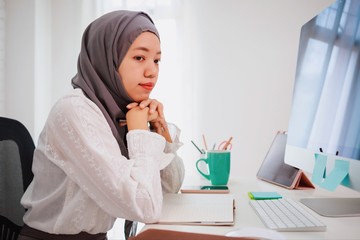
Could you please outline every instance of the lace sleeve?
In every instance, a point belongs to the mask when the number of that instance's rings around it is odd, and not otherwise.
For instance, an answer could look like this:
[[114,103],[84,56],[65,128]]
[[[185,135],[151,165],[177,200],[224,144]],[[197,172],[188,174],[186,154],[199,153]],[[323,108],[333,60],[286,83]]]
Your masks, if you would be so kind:
[[185,171],[183,160],[177,155],[177,151],[183,144],[179,141],[180,133],[180,129],[173,124],[168,124],[169,131],[173,141],[172,143],[166,142],[165,153],[173,153],[173,158],[170,164],[161,171],[162,188],[164,193],[176,193],[179,191],[184,179]]

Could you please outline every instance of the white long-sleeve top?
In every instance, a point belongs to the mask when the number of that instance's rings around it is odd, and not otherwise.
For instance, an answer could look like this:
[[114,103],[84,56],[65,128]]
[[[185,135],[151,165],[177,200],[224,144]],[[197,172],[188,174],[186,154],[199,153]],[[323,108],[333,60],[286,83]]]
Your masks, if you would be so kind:
[[21,201],[24,207],[28,209],[24,217],[24,222],[31,227],[45,232],[57,234],[75,234],[83,231],[93,234],[110,231],[117,217],[146,223],[154,222],[158,219],[161,212],[163,192],[177,192],[182,184],[184,173],[184,166],[182,161],[176,154],[176,150],[182,145],[178,138],[180,131],[173,125],[169,124],[169,129],[174,143],[168,143],[161,135],[145,130],[133,130],[128,132],[127,139],[129,159],[123,156],[107,122],[100,109],[90,100],[84,96],[81,90],[77,89],[57,102],[50,113],[35,150],[32,169],[34,173],[34,179],[26,191]]

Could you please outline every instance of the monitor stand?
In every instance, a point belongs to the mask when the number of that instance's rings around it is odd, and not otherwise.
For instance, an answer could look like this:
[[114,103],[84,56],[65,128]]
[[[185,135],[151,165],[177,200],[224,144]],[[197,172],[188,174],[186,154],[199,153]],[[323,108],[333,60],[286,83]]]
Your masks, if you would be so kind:
[[360,216],[360,198],[306,198],[299,201],[322,216],[331,217],[356,217]]

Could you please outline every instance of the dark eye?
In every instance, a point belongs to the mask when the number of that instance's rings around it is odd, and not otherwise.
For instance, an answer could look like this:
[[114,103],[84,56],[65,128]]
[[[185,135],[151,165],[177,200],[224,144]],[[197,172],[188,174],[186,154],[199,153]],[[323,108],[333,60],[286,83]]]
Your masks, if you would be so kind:
[[145,59],[143,57],[139,56],[135,56],[134,59],[138,61],[142,61]]
[[159,64],[161,60],[160,59],[156,59],[155,61],[154,59],[154,63]]

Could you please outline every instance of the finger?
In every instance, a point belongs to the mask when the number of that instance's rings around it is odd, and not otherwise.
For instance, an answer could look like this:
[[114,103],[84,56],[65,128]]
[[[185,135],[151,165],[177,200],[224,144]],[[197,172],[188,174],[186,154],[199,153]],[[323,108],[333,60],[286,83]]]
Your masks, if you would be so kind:
[[159,134],[162,134],[164,132],[163,127],[160,123],[161,122],[153,122],[152,125],[152,127],[155,131],[156,132]]
[[134,102],[129,104],[126,106],[128,109],[131,109],[139,105],[137,102]]
[[161,103],[154,99],[153,99],[150,104],[149,109],[150,107],[150,112],[153,113],[156,111],[158,111],[160,114],[159,109],[160,105],[162,105]]
[[167,123],[164,118],[160,118],[160,120],[158,121],[162,128],[167,129]]
[[150,112],[158,111],[157,112],[159,113],[159,117],[163,118],[164,117],[163,110],[163,104],[155,99],[152,99],[152,103],[151,101],[149,108],[150,106]]
[[155,111],[151,113],[149,109],[148,116],[148,120],[149,122],[153,121],[157,121],[158,117],[158,113],[159,112]]
[[164,109],[163,104],[159,102],[158,107],[157,105],[157,110],[159,114],[159,117],[163,119],[164,119]]
[[152,101],[152,99],[147,99],[143,101],[139,104],[140,108],[142,108],[142,109],[148,106],[149,106]]

